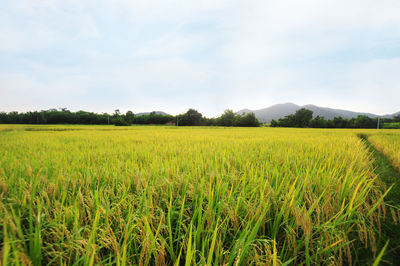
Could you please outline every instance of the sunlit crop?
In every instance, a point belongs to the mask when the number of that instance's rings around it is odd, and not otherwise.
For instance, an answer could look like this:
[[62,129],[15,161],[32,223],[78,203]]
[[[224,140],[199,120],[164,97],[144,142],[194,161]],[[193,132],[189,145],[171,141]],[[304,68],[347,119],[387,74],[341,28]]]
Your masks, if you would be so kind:
[[392,161],[393,165],[400,171],[400,131],[394,130],[390,133],[389,134],[387,130],[384,134],[374,134],[368,137],[368,139],[374,146],[377,149],[381,152]]
[[74,264],[175,264],[227,265],[252,263],[278,265],[284,263],[328,264],[354,263],[354,246],[363,244],[374,254],[379,235],[380,217],[384,215],[383,190],[372,169],[371,158],[362,141],[350,130],[335,130],[258,128],[212,128],[77,126],[0,126],[0,237],[3,264]]

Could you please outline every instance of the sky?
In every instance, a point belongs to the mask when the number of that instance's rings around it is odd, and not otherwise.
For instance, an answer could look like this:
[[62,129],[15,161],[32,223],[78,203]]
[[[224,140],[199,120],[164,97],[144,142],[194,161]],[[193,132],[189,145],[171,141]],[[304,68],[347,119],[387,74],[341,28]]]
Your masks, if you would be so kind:
[[111,113],[115,110],[139,112],[159,110],[172,114],[184,113],[188,108],[195,108],[208,117],[217,116],[227,109],[261,109],[274,104],[292,102],[301,105],[307,104],[380,114],[400,112],[400,0],[394,0],[218,0],[48,0],[0,0],[0,111],[27,111],[63,108]]

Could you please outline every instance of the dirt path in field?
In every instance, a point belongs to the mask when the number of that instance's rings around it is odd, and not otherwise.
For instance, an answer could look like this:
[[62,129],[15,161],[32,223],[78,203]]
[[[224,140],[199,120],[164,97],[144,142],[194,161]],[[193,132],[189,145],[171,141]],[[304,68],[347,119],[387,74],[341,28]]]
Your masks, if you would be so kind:
[[358,135],[364,142],[368,149],[374,157],[374,163],[375,172],[386,186],[388,188],[393,185],[391,190],[384,199],[388,207],[386,217],[382,219],[382,235],[379,248],[378,250],[384,246],[387,240],[389,240],[389,244],[382,260],[382,264],[393,265],[398,265],[400,257],[400,225],[398,215],[392,215],[392,210],[399,214],[400,206],[400,174],[387,157],[377,150],[368,140],[368,135]]

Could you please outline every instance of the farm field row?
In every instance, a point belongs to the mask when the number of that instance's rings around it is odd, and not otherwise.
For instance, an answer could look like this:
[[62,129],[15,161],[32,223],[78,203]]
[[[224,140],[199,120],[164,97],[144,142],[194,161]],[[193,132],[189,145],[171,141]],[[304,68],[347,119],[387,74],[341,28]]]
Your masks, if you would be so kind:
[[368,139],[373,146],[378,150],[386,156],[399,171],[400,171],[400,134],[396,133],[392,134],[391,133],[388,133],[384,134],[372,134],[372,135],[368,137]]
[[3,263],[64,264],[172,264],[176,263],[217,265],[222,264],[326,264],[357,263],[360,258],[356,256],[357,247],[364,246],[373,254],[378,254],[380,218],[386,211],[383,199],[386,189],[374,173],[371,155],[357,134],[361,132],[369,135],[369,140],[375,145],[375,135],[390,142],[380,142],[382,146],[398,144],[400,131],[380,130],[378,135],[372,130],[293,129],[277,128],[229,128],[137,126],[127,127],[101,126],[19,126],[0,125],[0,237]]

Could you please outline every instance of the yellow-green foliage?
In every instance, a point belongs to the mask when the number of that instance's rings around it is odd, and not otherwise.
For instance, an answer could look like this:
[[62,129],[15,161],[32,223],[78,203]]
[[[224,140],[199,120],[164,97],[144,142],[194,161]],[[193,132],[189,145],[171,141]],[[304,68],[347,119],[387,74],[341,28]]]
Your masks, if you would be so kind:
[[386,157],[388,157],[395,167],[400,171],[400,131],[394,130],[390,131],[384,131],[384,133],[380,134],[374,134],[369,136],[368,139],[373,145],[376,149],[383,153]]
[[299,263],[328,264],[351,263],[353,246],[360,242],[374,252],[380,216],[384,213],[381,189],[371,166],[370,157],[361,140],[350,130],[287,129],[269,128],[208,128],[76,126],[0,126],[0,230],[3,263],[66,264],[159,264],[247,264],[251,261],[256,264],[278,264],[291,261]]

